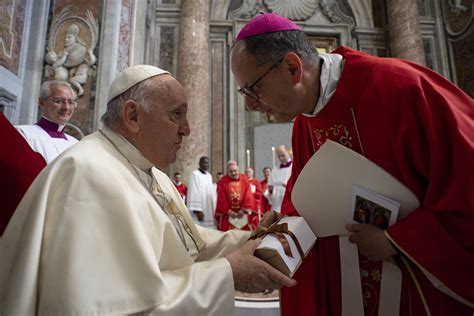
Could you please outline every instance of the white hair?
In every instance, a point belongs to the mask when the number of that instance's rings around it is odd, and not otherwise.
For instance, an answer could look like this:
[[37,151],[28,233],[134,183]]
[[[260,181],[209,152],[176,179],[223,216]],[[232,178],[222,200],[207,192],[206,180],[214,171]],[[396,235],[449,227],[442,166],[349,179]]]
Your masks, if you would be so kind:
[[138,102],[138,106],[142,107],[145,113],[149,113],[150,109],[149,105],[149,101],[152,94],[157,88],[156,84],[152,79],[156,77],[151,77],[133,86],[129,89],[108,102],[106,111],[101,118],[101,120],[105,126],[112,128],[117,127],[120,123],[122,119],[122,112],[123,106],[128,100],[132,100]]
[[73,95],[73,99],[77,99],[77,95],[75,91],[69,83],[64,81],[54,80],[50,80],[42,83],[40,90],[40,96],[42,99],[46,99],[51,96],[52,92],[51,91],[51,86],[64,86],[68,88],[69,88]]

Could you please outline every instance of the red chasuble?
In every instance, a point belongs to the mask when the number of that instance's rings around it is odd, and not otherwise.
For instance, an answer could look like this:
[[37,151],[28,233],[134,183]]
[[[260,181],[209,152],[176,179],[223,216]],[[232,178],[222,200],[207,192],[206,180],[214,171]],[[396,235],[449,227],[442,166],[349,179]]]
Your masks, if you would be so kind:
[[[248,179],[245,175],[239,173],[239,179],[233,180],[227,175],[220,180],[217,187],[217,204],[215,214],[215,216],[218,222],[218,230],[225,231],[235,228],[229,223],[227,212],[230,210],[237,212],[242,209],[250,210],[254,211],[249,216],[249,223],[252,216],[255,211],[254,207],[255,203]],[[240,229],[245,230],[250,230],[251,226],[247,225]]]
[[26,141],[15,129],[3,114],[4,113],[0,113],[0,137],[1,141],[0,152],[0,198],[2,205],[0,215],[0,236],[2,235],[10,219],[26,191],[37,175],[47,164],[41,154],[34,152]]
[[264,192],[266,191],[268,186],[268,181],[266,180],[264,180],[260,182],[262,189],[262,215],[271,210],[271,206],[268,200],[264,195],[263,197]]
[[252,178],[249,182],[251,187],[251,191],[253,192],[254,200],[254,206],[251,208],[256,211],[252,213],[249,218],[249,221],[251,224],[253,230],[258,225],[259,221],[258,211],[260,211],[260,216],[264,215],[263,214],[262,197],[262,188],[260,182],[256,178]]
[[184,201],[186,200],[187,192],[187,187],[186,185],[182,183],[179,185],[177,185],[174,183],[175,186],[180,195],[183,199]]
[[[292,139],[294,162],[281,212],[288,215],[298,215],[290,200],[294,183],[305,164],[327,139],[334,140],[363,155],[387,171],[410,188],[418,196],[421,206],[387,230],[388,237],[400,253],[395,259],[402,273],[400,315],[426,315],[429,308],[431,315],[473,315],[474,298],[474,102],[469,96],[437,73],[413,63],[396,59],[382,59],[342,47],[334,52],[343,55],[345,62],[343,72],[335,93],[325,107],[314,117],[298,116],[295,120]],[[295,275],[298,286],[281,290],[282,315],[341,315],[341,273],[338,237],[319,238],[316,244]],[[380,279],[377,283],[377,263],[367,263],[360,259],[365,315],[377,315]],[[434,286],[427,276],[431,276],[449,296]],[[314,207],[325,207],[316,203]]]

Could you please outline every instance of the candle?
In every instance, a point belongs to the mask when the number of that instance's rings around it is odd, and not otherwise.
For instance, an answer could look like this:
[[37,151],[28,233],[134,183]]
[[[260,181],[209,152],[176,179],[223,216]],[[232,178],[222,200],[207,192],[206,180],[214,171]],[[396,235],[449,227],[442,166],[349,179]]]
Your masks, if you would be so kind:
[[276,168],[275,167],[275,147],[273,147],[271,148],[272,152],[272,169]]
[[250,151],[248,148],[246,151],[247,163],[247,167],[250,167]]

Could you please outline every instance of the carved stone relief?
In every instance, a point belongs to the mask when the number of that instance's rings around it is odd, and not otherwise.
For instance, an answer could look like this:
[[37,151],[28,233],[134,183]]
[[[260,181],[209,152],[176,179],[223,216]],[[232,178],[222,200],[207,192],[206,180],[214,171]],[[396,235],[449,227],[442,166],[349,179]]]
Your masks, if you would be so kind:
[[95,68],[96,58],[94,54],[98,39],[98,24],[96,19],[88,9],[86,12],[86,17],[73,16],[70,11],[70,6],[63,9],[52,21],[48,42],[47,53],[45,57],[47,64],[45,68],[45,78],[50,79],[68,81],[77,92],[78,96],[84,95],[83,85],[87,82],[89,76],[96,76]]
[[239,8],[231,11],[229,11],[229,19],[250,19],[260,12],[274,12],[295,21],[305,21],[312,17],[316,12],[321,11],[331,23],[342,24],[355,25],[354,18],[347,14],[350,14],[350,6],[342,0],[295,0],[291,1],[283,0],[244,0]]
[[261,0],[244,0],[239,8],[228,12],[229,19],[250,19],[256,15],[260,12],[266,12],[263,5]]
[[292,20],[305,20],[312,16],[316,10],[318,6],[318,1],[310,0],[295,0],[291,1],[281,0],[264,0],[265,3],[270,11],[277,12],[282,15]]
[[473,21],[474,1],[469,5],[470,1],[454,0],[442,0],[444,14],[446,22],[446,29],[449,35],[453,36],[457,36],[463,33],[470,27],[472,27]]

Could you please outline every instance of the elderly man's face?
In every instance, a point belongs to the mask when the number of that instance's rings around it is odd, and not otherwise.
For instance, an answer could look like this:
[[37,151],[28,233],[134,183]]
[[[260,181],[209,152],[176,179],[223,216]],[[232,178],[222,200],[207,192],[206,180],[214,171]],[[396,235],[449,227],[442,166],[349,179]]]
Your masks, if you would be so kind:
[[248,179],[254,178],[253,177],[253,173],[254,175],[253,169],[249,168],[246,168],[245,172]]
[[71,118],[75,110],[77,104],[75,100],[75,96],[69,87],[62,85],[51,85],[50,87],[51,95],[44,99],[40,97],[40,108],[43,116],[49,120],[59,125],[63,125],[67,123]]
[[230,165],[228,168],[228,175],[230,178],[235,180],[239,178],[239,167],[236,165]]
[[291,120],[296,117],[299,113],[292,104],[292,98],[290,92],[293,85],[291,79],[284,66],[285,60],[275,63],[271,63],[264,65],[257,65],[255,58],[246,51],[243,42],[238,42],[233,49],[231,53],[231,68],[238,85],[248,93],[243,93],[246,109],[250,111],[256,111],[263,112],[271,116],[278,122],[286,122]]
[[188,106],[184,88],[173,78],[169,75],[162,75],[148,79],[154,81],[156,88],[148,100],[149,106],[149,113],[141,112],[143,120],[138,137],[139,144],[141,153],[156,166],[160,168],[166,168],[176,160],[176,154],[180,147],[183,137],[189,135],[190,131],[189,125],[187,119],[187,114]]

